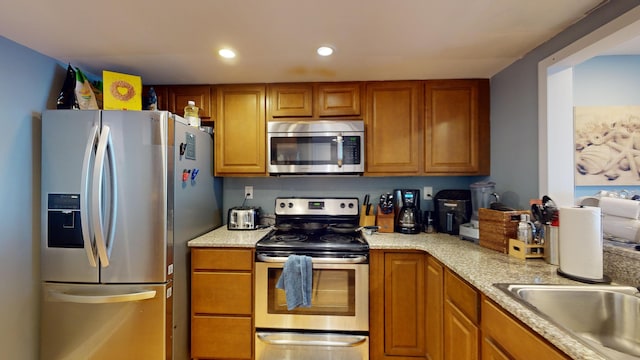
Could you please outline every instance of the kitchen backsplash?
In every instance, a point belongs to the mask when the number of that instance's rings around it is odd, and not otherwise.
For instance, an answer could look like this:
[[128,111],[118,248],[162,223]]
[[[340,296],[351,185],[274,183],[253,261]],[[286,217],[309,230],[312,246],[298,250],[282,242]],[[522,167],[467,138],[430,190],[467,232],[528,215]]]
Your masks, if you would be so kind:
[[420,206],[422,210],[433,210],[433,201],[423,200],[423,187],[428,186],[433,188],[433,196],[439,191],[445,189],[469,189],[469,185],[474,182],[486,180],[486,177],[366,177],[268,177],[242,178],[230,177],[224,178],[223,189],[223,212],[224,216],[223,223],[226,223],[226,215],[228,208],[242,205],[244,198],[244,186],[253,186],[254,198],[246,200],[245,206],[260,206],[264,214],[272,214],[274,210],[274,202],[276,197],[289,196],[315,196],[358,197],[361,201],[366,194],[370,194],[374,206],[376,206],[380,195],[398,188],[420,189]]

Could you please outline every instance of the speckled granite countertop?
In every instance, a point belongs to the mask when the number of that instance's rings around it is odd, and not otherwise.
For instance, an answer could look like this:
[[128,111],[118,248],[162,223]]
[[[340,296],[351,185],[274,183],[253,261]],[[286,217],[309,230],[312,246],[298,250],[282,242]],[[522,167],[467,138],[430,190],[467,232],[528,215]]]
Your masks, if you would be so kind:
[[[376,233],[366,236],[371,249],[392,249],[423,250],[430,254],[531,328],[574,359],[597,360],[607,359],[576,340],[565,331],[551,323],[528,308],[514,300],[493,285],[495,283],[533,283],[556,284],[579,284],[556,274],[557,266],[547,264],[542,260],[522,260],[491,250],[483,248],[476,244],[445,234],[430,234],[406,235],[395,233],[384,234]],[[190,241],[189,247],[253,247],[258,240],[271,230],[263,229],[252,231],[229,231],[224,226]],[[640,256],[631,250],[623,249],[622,253],[618,252],[616,247],[608,245],[604,247],[606,256],[610,253],[628,258],[637,263]],[[637,265],[632,267],[636,271]]]

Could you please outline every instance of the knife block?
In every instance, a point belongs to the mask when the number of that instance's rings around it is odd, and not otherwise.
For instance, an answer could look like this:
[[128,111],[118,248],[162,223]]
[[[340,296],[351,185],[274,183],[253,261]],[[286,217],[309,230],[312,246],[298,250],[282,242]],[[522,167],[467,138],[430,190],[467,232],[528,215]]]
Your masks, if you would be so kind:
[[362,226],[374,226],[376,221],[376,218],[372,210],[369,215],[366,215],[366,206],[361,206],[360,219],[359,225]]
[[394,221],[395,217],[393,212],[388,214],[384,214],[379,206],[378,206],[376,218],[377,225],[379,226],[378,232],[383,233],[394,233]]

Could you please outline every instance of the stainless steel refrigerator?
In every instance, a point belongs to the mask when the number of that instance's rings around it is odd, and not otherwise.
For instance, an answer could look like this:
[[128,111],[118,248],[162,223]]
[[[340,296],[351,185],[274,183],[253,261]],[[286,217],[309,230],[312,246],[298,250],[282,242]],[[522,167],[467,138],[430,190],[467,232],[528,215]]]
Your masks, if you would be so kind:
[[99,111],[51,110],[44,113],[42,123],[42,228],[41,251],[42,301],[40,359],[187,359],[189,355],[189,259],[187,241],[221,225],[222,180],[213,176],[213,140],[209,134],[190,126],[180,117],[162,111]]

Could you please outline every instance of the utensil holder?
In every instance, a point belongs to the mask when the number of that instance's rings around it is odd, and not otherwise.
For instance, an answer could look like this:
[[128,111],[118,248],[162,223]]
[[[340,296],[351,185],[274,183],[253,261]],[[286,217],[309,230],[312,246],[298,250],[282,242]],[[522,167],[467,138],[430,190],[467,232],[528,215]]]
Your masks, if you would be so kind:
[[522,241],[516,239],[510,238],[509,241],[509,255],[521,259],[527,259],[544,258],[544,245],[534,244],[526,244]]
[[366,206],[361,206],[360,219],[359,225],[362,226],[374,226],[376,221],[376,218],[372,211],[369,215],[366,215]]
[[383,233],[394,233],[394,221],[395,217],[393,212],[386,214],[383,213],[380,206],[378,206],[376,218],[377,225],[379,226],[378,232]]

